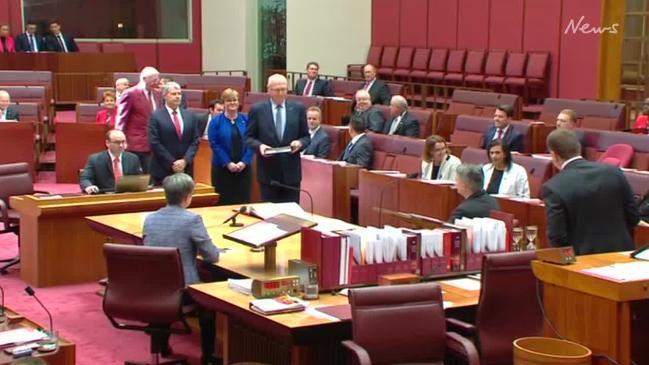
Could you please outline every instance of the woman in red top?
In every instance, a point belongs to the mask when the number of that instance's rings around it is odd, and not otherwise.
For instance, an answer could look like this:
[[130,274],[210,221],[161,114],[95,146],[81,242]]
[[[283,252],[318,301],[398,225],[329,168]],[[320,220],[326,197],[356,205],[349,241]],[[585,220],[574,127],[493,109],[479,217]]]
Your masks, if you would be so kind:
[[647,98],[644,102],[642,110],[642,114],[639,115],[636,120],[633,128],[636,130],[645,130],[648,128],[649,112],[649,98]]
[[8,25],[2,24],[0,27],[0,53],[12,53],[16,52],[15,47],[15,42],[14,38],[10,36],[10,30]]
[[104,92],[103,97],[103,101],[102,103],[104,108],[98,111],[96,117],[96,122],[99,124],[103,124],[108,125],[111,129],[114,128],[115,122],[114,123],[116,112],[116,97],[114,92],[109,90]]

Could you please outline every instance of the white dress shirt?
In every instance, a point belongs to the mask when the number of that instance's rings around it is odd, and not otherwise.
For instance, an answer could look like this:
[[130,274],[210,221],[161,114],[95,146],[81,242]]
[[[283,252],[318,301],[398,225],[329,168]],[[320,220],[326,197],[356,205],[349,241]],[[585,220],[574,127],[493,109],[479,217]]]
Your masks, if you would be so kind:
[[[504,170],[503,176],[499,187],[498,194],[512,197],[525,198],[530,199],[530,192],[527,172],[524,167],[512,162],[511,166]],[[484,178],[483,183],[483,188],[486,190],[488,186],[495,167],[491,162],[487,164],[483,165]]]

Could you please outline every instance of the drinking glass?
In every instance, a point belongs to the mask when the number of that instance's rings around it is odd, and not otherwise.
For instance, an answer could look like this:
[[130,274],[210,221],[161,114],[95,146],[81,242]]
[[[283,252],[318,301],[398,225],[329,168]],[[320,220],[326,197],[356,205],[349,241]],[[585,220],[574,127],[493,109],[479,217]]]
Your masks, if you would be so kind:
[[519,243],[523,238],[523,228],[519,227],[516,227],[512,229],[512,238],[513,242],[512,251],[518,251],[522,250],[522,248],[519,244]]
[[536,248],[535,240],[537,236],[538,231],[538,227],[535,225],[529,225],[531,226],[527,226],[525,230],[528,241],[527,250],[535,250]]

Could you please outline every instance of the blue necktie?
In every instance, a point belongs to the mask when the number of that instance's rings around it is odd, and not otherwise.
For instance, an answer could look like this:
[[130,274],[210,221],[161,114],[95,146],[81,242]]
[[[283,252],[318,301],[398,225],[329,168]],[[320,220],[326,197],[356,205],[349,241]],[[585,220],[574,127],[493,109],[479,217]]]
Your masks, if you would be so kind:
[[281,110],[282,110],[282,104],[276,106],[275,123],[276,131],[278,138],[279,141],[282,141],[283,137],[283,122]]

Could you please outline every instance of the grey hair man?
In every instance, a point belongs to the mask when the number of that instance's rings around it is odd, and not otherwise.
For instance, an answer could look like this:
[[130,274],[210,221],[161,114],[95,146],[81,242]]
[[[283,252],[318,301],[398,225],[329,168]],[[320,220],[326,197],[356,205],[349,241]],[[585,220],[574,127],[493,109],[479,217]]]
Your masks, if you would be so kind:
[[465,217],[467,218],[488,217],[492,210],[498,210],[501,208],[495,198],[486,193],[483,189],[483,183],[484,175],[481,165],[463,164],[457,167],[456,174],[456,185],[458,193],[463,196],[465,200],[457,206],[450,215],[449,222],[453,223],[457,219]]
[[393,135],[398,135],[419,138],[420,130],[419,122],[412,114],[408,112],[408,104],[406,98],[400,95],[396,95],[391,98],[390,107],[390,111],[391,121],[385,124],[383,133]]

